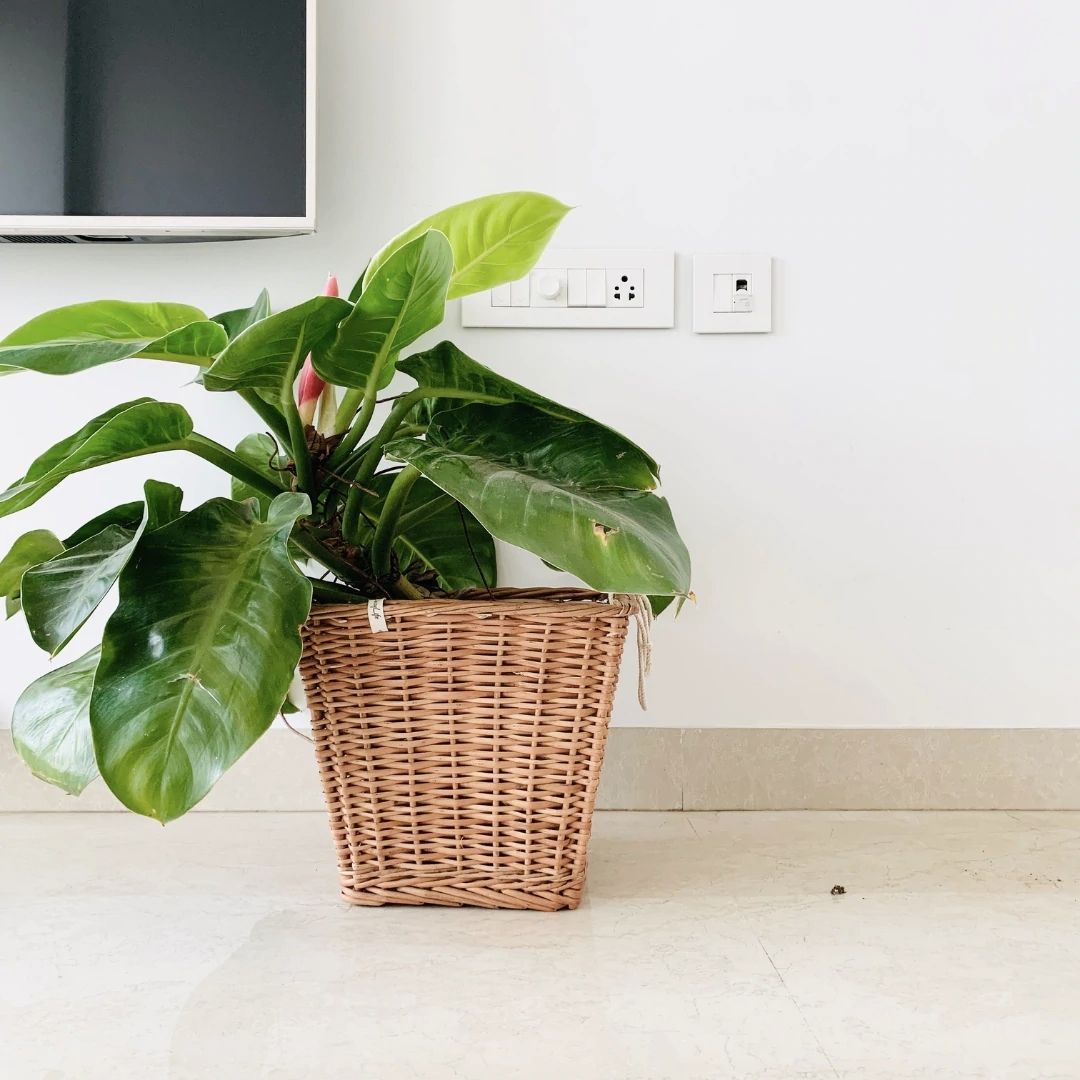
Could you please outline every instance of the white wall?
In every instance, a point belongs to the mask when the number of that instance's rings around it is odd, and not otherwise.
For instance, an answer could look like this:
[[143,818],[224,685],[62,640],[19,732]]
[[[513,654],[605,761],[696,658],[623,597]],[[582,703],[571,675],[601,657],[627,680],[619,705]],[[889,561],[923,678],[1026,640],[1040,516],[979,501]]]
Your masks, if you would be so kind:
[[[664,246],[681,252],[761,250],[776,257],[776,331],[768,336],[696,336],[689,332],[689,264],[680,260],[678,329],[667,331],[462,331],[452,311],[445,330],[478,359],[635,435],[663,462],[665,487],[694,556],[698,607],[658,629],[651,712],[637,714],[626,677],[618,722],[672,725],[1005,726],[1074,725],[1080,680],[1080,450],[1076,342],[1080,100],[1074,66],[1080,11],[1071,0],[1017,4],[984,0],[673,2],[446,0],[321,2],[320,232],[316,237],[254,243],[138,248],[0,247],[0,327],[8,329],[45,307],[101,296],[191,301],[214,311],[248,301],[264,283],[279,307],[317,291],[329,269],[350,280],[379,241],[425,212],[478,193],[523,187],[546,190],[578,206],[559,235],[560,245]],[[190,404],[203,431],[229,440],[247,430],[240,404],[181,388],[187,369],[137,362],[68,379],[6,378],[0,449],[12,477],[33,454],[115,401],[145,393]],[[34,525],[74,526],[97,507],[133,497],[149,469],[201,498],[215,491],[215,474],[196,461],[148,459],[70,480],[33,510],[0,523],[0,542]],[[22,685],[46,666],[17,621],[0,628],[0,721]],[[517,580],[543,577],[531,558],[507,562]]]

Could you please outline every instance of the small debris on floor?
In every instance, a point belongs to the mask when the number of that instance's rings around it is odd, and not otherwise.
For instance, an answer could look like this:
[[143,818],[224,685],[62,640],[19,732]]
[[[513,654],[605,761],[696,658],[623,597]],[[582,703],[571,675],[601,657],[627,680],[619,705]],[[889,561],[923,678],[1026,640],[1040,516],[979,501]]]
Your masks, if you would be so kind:
[[845,886],[837,884],[838,885],[834,885],[830,891],[830,895],[837,896],[844,895],[846,894],[846,890]]

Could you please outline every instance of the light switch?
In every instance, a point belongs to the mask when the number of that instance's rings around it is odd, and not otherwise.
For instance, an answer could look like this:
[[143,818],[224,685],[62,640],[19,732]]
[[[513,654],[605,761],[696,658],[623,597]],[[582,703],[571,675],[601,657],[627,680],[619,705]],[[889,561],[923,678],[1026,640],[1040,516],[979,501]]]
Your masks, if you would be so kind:
[[531,288],[530,277],[526,276],[525,278],[519,279],[510,283],[510,307],[530,307]]
[[584,268],[569,268],[567,272],[567,307],[587,307],[587,277],[588,271]]
[[587,283],[586,290],[588,307],[606,307],[607,274],[605,269],[586,269]]
[[491,307],[509,307],[511,302],[511,285],[508,283],[494,287],[490,290],[491,302]]
[[713,274],[713,296],[712,311],[717,312],[729,313],[733,311],[733,274]]

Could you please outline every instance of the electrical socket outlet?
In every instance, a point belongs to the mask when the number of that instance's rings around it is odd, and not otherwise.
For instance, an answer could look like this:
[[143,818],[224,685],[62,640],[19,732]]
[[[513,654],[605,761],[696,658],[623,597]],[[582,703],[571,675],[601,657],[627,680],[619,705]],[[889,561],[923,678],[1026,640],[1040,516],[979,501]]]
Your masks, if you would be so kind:
[[607,287],[606,308],[642,308],[645,304],[644,292],[645,294],[644,270],[640,268],[621,268],[607,270]]

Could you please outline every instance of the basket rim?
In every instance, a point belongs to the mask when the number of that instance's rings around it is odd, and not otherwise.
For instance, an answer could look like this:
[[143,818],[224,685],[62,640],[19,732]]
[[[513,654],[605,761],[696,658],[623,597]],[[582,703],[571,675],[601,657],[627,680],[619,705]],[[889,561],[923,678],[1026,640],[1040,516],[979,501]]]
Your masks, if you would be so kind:
[[[383,610],[388,615],[451,613],[455,610],[479,613],[485,610],[519,613],[553,611],[596,616],[601,608],[607,616],[626,617],[633,613],[634,606],[629,597],[622,594],[607,594],[584,588],[531,588],[498,587],[493,589],[471,589],[443,597],[430,597],[417,600],[405,599],[383,599]],[[307,622],[316,621],[322,617],[367,619],[367,601],[352,603],[312,603]]]

